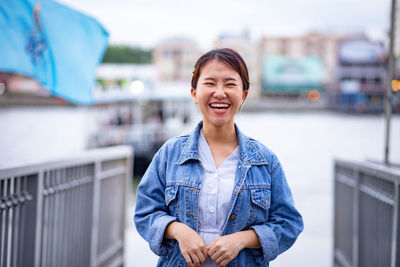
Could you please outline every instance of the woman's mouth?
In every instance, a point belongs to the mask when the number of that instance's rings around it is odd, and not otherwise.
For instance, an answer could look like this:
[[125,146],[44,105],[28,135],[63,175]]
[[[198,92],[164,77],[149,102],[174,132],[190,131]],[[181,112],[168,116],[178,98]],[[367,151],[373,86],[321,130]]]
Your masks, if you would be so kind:
[[226,103],[210,103],[209,106],[213,111],[216,114],[221,114],[219,115],[225,114],[231,105]]
[[225,103],[213,103],[209,104],[210,107],[214,109],[226,109],[230,107],[230,105]]

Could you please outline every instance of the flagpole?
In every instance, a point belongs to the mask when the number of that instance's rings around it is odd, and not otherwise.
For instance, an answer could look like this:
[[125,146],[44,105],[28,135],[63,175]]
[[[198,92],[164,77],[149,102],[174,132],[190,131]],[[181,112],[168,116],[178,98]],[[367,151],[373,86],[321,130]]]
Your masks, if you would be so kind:
[[394,38],[394,27],[396,7],[396,0],[392,0],[391,3],[390,31],[389,50],[388,66],[387,67],[388,71],[387,78],[387,84],[385,98],[385,119],[386,123],[385,132],[385,141],[384,162],[385,164],[389,164],[389,160],[390,138],[390,125],[392,109],[392,86],[393,74],[394,58],[393,54]]

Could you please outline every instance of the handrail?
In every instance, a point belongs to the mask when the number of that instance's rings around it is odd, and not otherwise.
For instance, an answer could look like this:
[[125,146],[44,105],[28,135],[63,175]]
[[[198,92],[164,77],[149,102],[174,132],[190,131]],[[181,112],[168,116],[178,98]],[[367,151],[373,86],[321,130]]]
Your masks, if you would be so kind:
[[132,150],[130,146],[119,146],[85,151],[74,155],[48,161],[39,161],[35,163],[3,164],[0,168],[0,266],[93,266],[119,266],[123,264],[124,239],[126,199],[131,192],[132,172]]
[[400,168],[371,162],[362,162],[339,160],[335,160],[334,181],[334,266],[365,267],[381,266],[400,267],[400,218],[399,214],[400,196]]

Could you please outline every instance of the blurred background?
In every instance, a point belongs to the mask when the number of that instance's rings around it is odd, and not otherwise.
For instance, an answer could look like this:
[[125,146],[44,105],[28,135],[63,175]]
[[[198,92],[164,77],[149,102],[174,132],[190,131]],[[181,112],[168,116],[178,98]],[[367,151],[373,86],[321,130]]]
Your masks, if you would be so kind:
[[[336,235],[341,229],[340,205],[351,206],[353,202],[335,203],[338,195],[336,159],[355,161],[383,166],[399,177],[400,151],[400,53],[400,4],[388,0],[372,1],[348,0],[302,0],[272,1],[250,0],[189,1],[175,0],[168,1],[84,0],[41,1],[15,0],[13,4],[0,3],[0,172],[67,157],[93,149],[123,145],[134,148],[132,163],[128,160],[123,164],[134,173],[129,179],[122,240],[124,266],[156,266],[157,258],[136,231],[133,224],[136,186],[155,152],[168,138],[189,132],[202,117],[190,98],[190,82],[195,61],[204,53],[214,48],[228,47],[237,50],[246,61],[250,75],[250,92],[246,103],[237,116],[236,122],[243,132],[260,141],[276,153],[282,163],[298,209],[304,217],[305,229],[293,247],[272,262],[270,266],[356,266],[362,262],[358,246],[341,248],[341,238]],[[398,216],[399,184],[397,179],[387,196],[390,207],[388,228],[395,230],[387,234],[399,243],[396,230],[400,226]],[[10,195],[17,195],[10,178],[18,175],[1,175],[0,193],[5,204]],[[393,266],[400,249],[390,246],[379,255],[388,260],[382,265],[374,258],[369,266]],[[0,246],[5,255],[14,255],[13,241],[7,241],[7,230],[2,231]],[[0,215],[2,230],[12,215],[4,209]],[[6,266],[17,260],[10,256],[0,260]],[[35,262],[51,266],[42,252],[41,259]],[[378,234],[371,242],[387,238]],[[106,267],[114,264],[98,260]],[[348,245],[354,241],[342,241]]]

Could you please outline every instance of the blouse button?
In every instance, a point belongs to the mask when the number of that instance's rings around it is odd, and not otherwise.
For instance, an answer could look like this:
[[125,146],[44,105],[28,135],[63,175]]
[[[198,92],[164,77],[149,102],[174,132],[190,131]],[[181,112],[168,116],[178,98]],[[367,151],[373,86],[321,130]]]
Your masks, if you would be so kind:
[[215,208],[213,207],[212,207],[208,210],[212,213],[216,212],[215,211]]
[[216,189],[214,188],[210,190],[210,194],[215,194],[216,193]]

